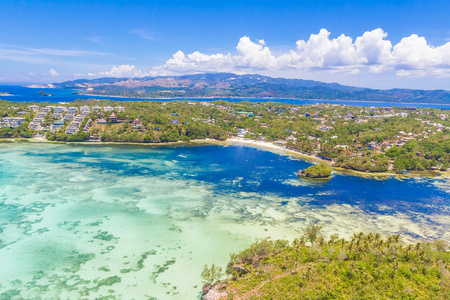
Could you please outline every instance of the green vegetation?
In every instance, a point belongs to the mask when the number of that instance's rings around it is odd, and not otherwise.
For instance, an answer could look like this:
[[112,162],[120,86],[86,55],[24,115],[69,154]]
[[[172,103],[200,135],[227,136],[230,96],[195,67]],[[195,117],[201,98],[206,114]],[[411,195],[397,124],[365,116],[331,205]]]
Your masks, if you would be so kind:
[[323,178],[328,177],[331,175],[332,169],[331,167],[322,163],[320,163],[307,168],[308,169],[301,170],[298,172],[298,176],[308,177],[313,178]]
[[205,264],[201,276],[204,284],[214,284],[218,282],[223,276],[222,268],[220,267],[215,266],[215,264],[212,264],[211,268],[206,265]]
[[[64,133],[72,120],[65,120],[63,128],[58,131],[51,132],[50,127],[58,119],[52,109],[41,121],[41,130],[29,130],[29,124],[38,113],[28,108],[31,103],[19,103],[0,100],[0,116],[2,120],[0,131],[0,138],[29,138],[38,133],[44,134],[49,141],[82,142],[90,139],[112,142],[156,143],[211,139],[224,141],[231,136],[276,143],[294,151],[327,159],[333,166],[364,172],[388,172],[403,173],[414,170],[447,171],[450,166],[450,124],[448,111],[428,108],[360,107],[327,104],[307,105],[292,105],[274,102],[265,102],[261,103],[244,101],[240,102],[214,101],[208,102],[186,101],[144,101],[78,100],[64,106],[72,106],[77,108],[79,113],[81,106],[98,107],[100,109],[92,109],[79,126],[80,130],[75,134]],[[19,126],[2,125],[5,117],[20,117],[25,119]],[[51,103],[37,103],[42,108]],[[106,111],[102,109],[108,105],[113,111]],[[115,119],[110,118],[113,112],[117,115]],[[123,110],[114,110],[118,106],[122,106]],[[107,124],[99,124],[103,118]]]
[[[379,234],[355,234],[348,241],[333,234],[327,242],[320,234],[320,226],[312,225],[306,231],[304,236],[292,243],[282,240],[273,241],[265,239],[255,243],[240,253],[231,255],[231,260],[227,267],[228,279],[220,283],[222,292],[228,295],[225,299],[392,299],[450,299],[450,254],[447,243],[443,241],[427,242],[419,242],[415,244],[403,244],[399,235],[390,236],[383,239]],[[311,244],[306,245],[307,239]]]

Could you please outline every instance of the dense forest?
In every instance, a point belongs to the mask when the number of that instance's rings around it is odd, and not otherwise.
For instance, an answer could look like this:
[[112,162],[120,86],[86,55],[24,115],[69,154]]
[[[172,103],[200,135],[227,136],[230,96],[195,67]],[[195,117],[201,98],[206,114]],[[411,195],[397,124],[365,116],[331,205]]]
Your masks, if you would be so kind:
[[284,240],[260,240],[238,254],[233,254],[224,273],[220,267],[205,265],[202,275],[205,286],[203,287],[204,299],[443,299],[450,299],[450,253],[447,242],[441,240],[432,242],[419,242],[415,244],[402,243],[400,234],[383,238],[378,234],[355,233],[350,239],[343,239],[334,234],[327,240],[320,235],[321,226],[312,224],[305,231],[304,235],[291,243]]

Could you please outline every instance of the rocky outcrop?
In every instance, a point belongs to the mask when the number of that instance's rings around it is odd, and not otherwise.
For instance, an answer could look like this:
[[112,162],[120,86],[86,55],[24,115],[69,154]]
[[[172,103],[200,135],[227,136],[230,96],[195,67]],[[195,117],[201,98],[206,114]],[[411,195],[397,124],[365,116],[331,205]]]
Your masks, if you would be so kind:
[[249,272],[250,271],[243,266],[243,265],[238,264],[233,266],[234,270],[237,272],[241,275],[245,274]]
[[299,170],[297,174],[298,177],[308,177],[312,178],[312,175],[306,172],[306,170]]
[[215,300],[224,299],[227,295],[224,284],[218,283],[212,286],[209,284],[205,284],[202,289],[203,293],[203,295],[202,299],[205,300]]

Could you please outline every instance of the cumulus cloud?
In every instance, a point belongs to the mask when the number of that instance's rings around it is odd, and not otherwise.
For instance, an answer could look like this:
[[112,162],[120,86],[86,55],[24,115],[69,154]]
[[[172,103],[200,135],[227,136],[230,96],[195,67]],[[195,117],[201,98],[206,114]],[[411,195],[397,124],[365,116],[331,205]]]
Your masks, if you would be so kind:
[[311,34],[308,40],[297,40],[295,48],[284,54],[277,56],[273,55],[264,40],[252,41],[249,37],[245,36],[240,39],[236,48],[236,54],[204,54],[197,51],[187,55],[179,51],[163,65],[152,69],[152,74],[194,73],[208,71],[217,72],[230,71],[238,73],[255,72],[262,70],[328,70],[332,72],[345,72],[349,74],[358,74],[362,68],[372,73],[381,73],[392,70],[396,71],[399,76],[450,76],[450,42],[438,47],[430,46],[424,37],[420,37],[414,34],[404,38],[394,46],[387,38],[388,34],[379,28],[374,30],[366,32],[354,40],[350,37],[342,34],[336,38],[330,38],[330,32],[325,29],[321,29],[318,34]]
[[132,65],[121,65],[116,67],[114,67],[109,71],[102,72],[96,73],[88,73],[89,76],[94,77],[143,77],[149,75],[136,68],[136,66]]
[[132,78],[137,77],[154,76],[157,74],[154,72],[144,72],[140,70],[134,65],[121,65],[112,67],[110,71],[104,71],[96,73],[77,73],[73,74],[74,77],[79,78],[90,77],[94,78],[105,77],[118,77],[116,78],[127,77]]
[[307,40],[298,40],[293,48],[287,52],[277,56],[273,54],[264,40],[252,40],[246,36],[242,37],[238,42],[234,53],[225,53],[207,54],[197,51],[187,54],[180,50],[176,53],[162,65],[154,67],[148,72],[139,71],[134,65],[123,65],[113,68],[109,71],[89,75],[94,76],[129,77],[187,74],[207,72],[232,72],[240,74],[265,71],[267,73],[289,71],[326,71],[334,73],[359,74],[362,69],[375,74],[391,71],[395,71],[398,76],[419,77],[425,76],[450,77],[450,42],[437,47],[428,44],[425,38],[415,34],[404,38],[394,46],[387,38],[388,34],[380,28],[364,33],[355,39],[343,34],[335,38],[330,38],[331,33],[325,29],[321,29],[318,34],[311,34]]
[[59,76],[60,74],[56,71],[53,69],[51,69],[48,71],[48,75],[53,76]]

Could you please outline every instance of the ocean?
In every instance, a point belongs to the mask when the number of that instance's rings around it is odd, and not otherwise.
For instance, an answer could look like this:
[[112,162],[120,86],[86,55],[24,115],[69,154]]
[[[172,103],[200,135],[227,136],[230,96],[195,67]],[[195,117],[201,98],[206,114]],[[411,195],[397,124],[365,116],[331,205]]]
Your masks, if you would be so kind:
[[[306,100],[302,99],[264,98],[211,98],[197,99],[187,98],[165,99],[148,99],[96,96],[92,96],[73,94],[77,90],[57,89],[46,89],[26,88],[21,86],[7,85],[0,85],[0,92],[9,92],[15,96],[0,96],[0,99],[19,102],[48,102],[52,103],[69,102],[79,99],[104,99],[120,101],[166,101],[179,100],[202,101],[207,101],[224,100],[232,102],[248,101],[255,102],[266,102],[273,101],[296,105],[307,105],[321,103],[327,103],[343,105],[358,106],[391,107],[391,106],[400,107],[425,107],[441,109],[450,109],[450,104],[412,103],[414,104],[404,103],[381,102],[367,101],[330,100]],[[55,96],[42,96],[37,92],[44,91],[49,94],[55,94]]]
[[347,238],[355,232],[377,232],[384,235],[401,234],[405,241],[450,239],[450,181],[440,177],[365,178],[347,173],[334,173],[330,180],[311,180],[296,177],[296,172],[313,163],[283,153],[249,146],[220,144],[181,144],[172,146],[124,145],[87,145],[28,142],[2,142],[0,147],[0,254],[2,265],[0,276],[0,299],[91,299],[105,297],[112,299],[199,299],[202,285],[200,275],[204,265],[214,263],[225,269],[230,253],[241,251],[259,238],[286,239],[291,240],[301,236],[303,229],[312,222],[323,225],[325,238],[334,233]]

